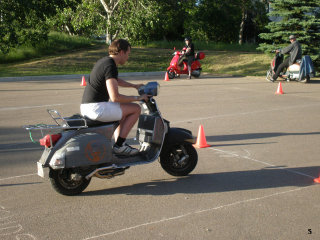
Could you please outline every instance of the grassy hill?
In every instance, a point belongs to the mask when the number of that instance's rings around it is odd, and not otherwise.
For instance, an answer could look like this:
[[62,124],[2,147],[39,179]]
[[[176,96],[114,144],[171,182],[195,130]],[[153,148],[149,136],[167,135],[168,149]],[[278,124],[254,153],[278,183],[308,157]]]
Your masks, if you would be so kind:
[[[39,58],[16,63],[0,64],[0,77],[17,76],[54,75],[67,74],[86,74],[90,72],[95,62],[107,54],[107,50],[105,45],[100,45],[83,50],[77,50],[67,53]],[[243,75],[244,76],[260,76],[264,75],[269,65],[271,58],[265,54],[254,52],[220,51],[216,51],[204,50],[206,57],[201,61],[203,72],[214,74]],[[118,67],[120,72],[137,72],[160,71],[166,71],[172,57],[173,49],[146,48],[140,47],[133,47],[128,62],[123,66]]]
[[[37,49],[27,48],[14,50],[12,55],[8,57],[0,54],[0,77],[19,76],[54,75],[69,74],[88,74],[97,60],[107,55],[107,48],[105,44],[91,42],[85,39],[66,36],[54,33],[50,35],[47,45],[39,44]],[[196,49],[206,52],[206,58],[201,61],[203,72],[214,74],[220,74],[250,76],[264,76],[270,64],[271,57],[256,51],[254,45],[247,45],[241,46],[233,44],[223,44],[199,42],[195,42]],[[137,72],[160,71],[165,71],[171,61],[174,46],[181,48],[184,42],[163,42],[150,43],[140,46],[133,46],[129,60],[124,66],[119,67],[119,72]]]

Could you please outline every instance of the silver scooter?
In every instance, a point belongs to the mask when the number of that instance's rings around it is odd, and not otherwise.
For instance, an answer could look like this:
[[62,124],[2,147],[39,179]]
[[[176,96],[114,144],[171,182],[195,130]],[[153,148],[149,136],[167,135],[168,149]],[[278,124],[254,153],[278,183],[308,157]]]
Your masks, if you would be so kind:
[[[40,130],[44,137],[40,140],[40,144],[45,147],[41,157],[37,163],[38,171],[38,175],[42,177],[49,177],[53,188],[59,193],[65,195],[76,195],[85,190],[93,177],[104,178],[108,179],[116,176],[124,174],[127,169],[132,166],[151,163],[160,158],[160,163],[163,169],[172,176],[183,176],[187,175],[196,167],[198,159],[197,153],[192,144],[196,142],[190,130],[179,128],[171,128],[168,121],[162,118],[154,97],[158,95],[159,85],[157,82],[150,82],[138,90],[139,94],[146,94],[151,96],[148,102],[141,102],[142,112],[138,121],[136,138],[139,142],[140,148],[139,154],[132,156],[121,156],[114,154],[112,150],[113,144],[113,134],[120,122],[104,122],[94,121],[79,115],[74,115],[71,117],[62,117],[57,110],[47,110],[55,122],[55,125],[45,125],[41,124],[24,126],[25,129],[29,131],[32,140],[31,131]],[[45,131],[50,133],[45,135]]]

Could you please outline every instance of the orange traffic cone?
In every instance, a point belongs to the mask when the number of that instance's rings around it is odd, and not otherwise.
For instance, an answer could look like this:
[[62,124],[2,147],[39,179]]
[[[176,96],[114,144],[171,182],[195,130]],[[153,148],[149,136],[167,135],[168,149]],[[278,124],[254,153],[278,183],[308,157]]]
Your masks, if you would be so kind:
[[166,72],[164,81],[171,81],[169,79],[168,72]]
[[281,83],[280,81],[277,89],[277,90],[275,94],[284,94],[284,92],[283,92]]
[[82,81],[80,85],[81,86],[86,86],[85,76],[82,77]]
[[198,135],[197,139],[196,144],[193,144],[194,147],[199,148],[204,148],[209,147],[211,146],[207,144],[205,135],[204,130],[202,125],[200,125],[198,133]]
[[314,179],[315,184],[316,183],[320,183],[320,174],[319,177]]

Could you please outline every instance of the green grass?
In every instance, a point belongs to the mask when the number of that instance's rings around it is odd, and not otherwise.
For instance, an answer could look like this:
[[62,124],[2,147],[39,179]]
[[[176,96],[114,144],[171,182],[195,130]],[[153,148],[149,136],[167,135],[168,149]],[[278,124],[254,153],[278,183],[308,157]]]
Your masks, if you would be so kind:
[[[39,44],[37,48],[25,47],[15,50],[9,55],[5,57],[0,54],[0,77],[21,76],[51,75],[72,74],[88,74],[97,60],[107,55],[107,46],[104,44],[91,42],[93,40],[76,37],[71,37],[67,35],[55,33],[51,33],[47,43]],[[201,61],[202,65],[203,71],[213,74],[250,75],[264,75],[269,65],[271,58],[264,54],[255,50],[256,45],[245,45],[203,42],[195,42],[196,49],[205,52],[206,58]],[[173,48],[181,49],[184,43],[179,41],[174,42],[160,41],[158,42],[151,42],[144,45],[137,45],[133,46],[129,61],[124,65],[119,67],[119,72],[136,72],[159,71],[166,71],[172,57]]]
[[[259,46],[258,45],[252,44],[245,44],[241,45],[237,44],[221,43],[210,42],[200,41],[194,41],[195,49],[196,50],[201,50],[222,51],[227,51],[248,52],[259,52],[255,49]],[[175,46],[177,50],[182,48],[184,46],[184,42],[178,41],[155,41],[151,42],[148,42],[142,45],[134,45],[137,47],[156,48],[160,48],[173,49]]]
[[69,52],[76,49],[87,48],[93,45],[93,40],[87,38],[70,36],[69,35],[55,32],[51,32],[48,37],[48,41],[41,42],[35,47],[29,45],[25,45],[18,47],[20,48],[13,49],[6,55],[0,53],[0,64],[11,63],[47,56],[58,54],[62,52]]

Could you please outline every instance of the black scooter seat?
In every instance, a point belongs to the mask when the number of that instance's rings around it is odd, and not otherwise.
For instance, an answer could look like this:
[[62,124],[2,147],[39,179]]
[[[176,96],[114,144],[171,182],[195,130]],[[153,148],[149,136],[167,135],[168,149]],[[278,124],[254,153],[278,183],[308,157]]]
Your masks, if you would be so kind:
[[86,121],[88,127],[94,127],[106,125],[119,124],[119,121],[105,122],[98,121],[96,120],[92,120],[86,117],[83,117]]
[[79,114],[76,114],[70,117],[66,118],[65,119],[70,127],[81,127],[85,126],[85,122],[86,123],[88,127],[95,127],[102,126],[106,125],[119,124],[119,121],[105,122],[103,122],[95,120],[89,119],[88,117],[84,117]]

